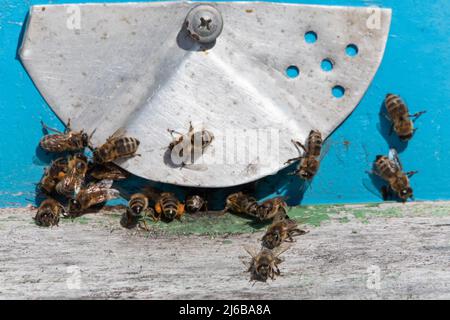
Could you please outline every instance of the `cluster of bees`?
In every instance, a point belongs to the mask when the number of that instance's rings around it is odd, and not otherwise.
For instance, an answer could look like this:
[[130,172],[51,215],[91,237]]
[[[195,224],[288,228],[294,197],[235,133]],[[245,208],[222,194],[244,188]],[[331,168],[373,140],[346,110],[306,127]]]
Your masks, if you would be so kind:
[[281,274],[278,265],[283,261],[279,256],[290,247],[284,245],[285,242],[293,242],[295,236],[299,236],[308,232],[300,229],[299,229],[296,221],[289,218],[287,214],[287,203],[280,197],[270,199],[258,204],[255,198],[240,192],[228,196],[226,201],[225,212],[229,211],[235,213],[249,215],[261,221],[272,221],[261,240],[261,248],[259,251],[252,247],[246,246],[245,249],[251,257],[251,261],[246,264],[248,268],[247,270],[251,276],[251,281],[259,281],[266,282],[269,278],[273,280],[277,276]]
[[[93,133],[89,135],[83,131],[71,131],[70,120],[63,133],[42,124],[47,131],[54,133],[45,135],[40,142],[40,147],[48,152],[57,153],[69,152],[69,156],[56,159],[46,169],[38,187],[48,196],[38,208],[35,218],[36,223],[42,226],[52,226],[58,224],[60,216],[79,215],[89,208],[121,196],[120,192],[112,187],[114,181],[126,179],[130,175],[112,162],[118,159],[136,156],[140,142],[135,138],[125,136],[123,130],[119,130],[107,139],[101,147],[93,148],[90,143]],[[287,216],[287,205],[283,198],[273,198],[260,203],[254,198],[242,192],[238,192],[227,196],[224,212],[247,215],[259,220],[272,222],[261,240],[261,247],[259,251],[249,247],[245,248],[252,260],[247,264],[252,280],[261,281],[274,278],[281,273],[278,266],[282,261],[280,255],[289,248],[284,242],[294,242],[294,237],[307,233],[299,228],[296,222]],[[130,226],[145,215],[156,221],[162,220],[168,222],[181,219],[185,212],[194,213],[206,209],[206,200],[198,195],[188,196],[183,203],[171,192],[158,192],[150,187],[128,197],[128,207],[124,215],[125,225]],[[404,172],[395,149],[390,149],[389,156],[377,155],[374,164],[374,169],[370,173],[378,176],[388,184],[380,190],[385,200],[390,194],[405,201],[414,195],[409,180],[417,171]],[[299,162],[293,174],[310,183],[319,170],[321,159],[324,155],[322,134],[316,130],[311,130],[304,144],[298,141],[292,141],[301,156],[289,160],[285,163]],[[413,123],[424,111],[410,115],[407,106],[398,95],[388,94],[385,99],[386,116],[392,124],[391,131],[396,133],[403,142],[411,139],[415,131]],[[168,146],[168,150],[173,151],[181,158],[201,153],[213,142],[214,136],[208,129],[196,130],[191,123],[188,132],[184,134],[169,129],[170,134],[178,134]],[[87,147],[93,152],[90,160],[83,152]],[[65,201],[57,201],[55,197],[63,197]]]

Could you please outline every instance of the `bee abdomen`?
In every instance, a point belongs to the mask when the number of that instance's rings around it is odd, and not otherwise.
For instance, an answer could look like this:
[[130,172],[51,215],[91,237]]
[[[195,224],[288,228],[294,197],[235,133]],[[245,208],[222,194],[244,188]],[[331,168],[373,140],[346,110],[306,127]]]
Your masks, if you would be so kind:
[[385,101],[385,105],[387,110],[391,117],[395,116],[406,115],[408,114],[408,110],[406,105],[400,96],[392,94],[388,94],[386,97]]
[[119,155],[125,155],[132,154],[136,152],[140,143],[140,141],[135,138],[129,137],[126,137],[116,140],[115,145],[116,150]]
[[145,195],[141,194],[135,194],[131,196],[129,203],[129,207],[133,213],[137,214],[141,214],[143,211],[147,209],[148,205],[148,199]]

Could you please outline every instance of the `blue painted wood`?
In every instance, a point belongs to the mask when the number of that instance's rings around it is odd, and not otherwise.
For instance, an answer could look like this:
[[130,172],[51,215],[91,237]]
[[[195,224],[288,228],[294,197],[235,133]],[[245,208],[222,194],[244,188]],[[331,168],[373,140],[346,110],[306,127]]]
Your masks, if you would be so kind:
[[[364,171],[369,169],[376,154],[387,153],[389,144],[393,144],[401,150],[400,155],[406,169],[421,171],[412,180],[417,200],[449,199],[450,175],[450,117],[450,25],[448,21],[450,10],[450,0],[421,1],[411,0],[356,1],[344,0],[301,1],[308,4],[353,5],[362,6],[375,5],[393,8],[392,25],[384,61],[365,97],[357,109],[348,119],[330,138],[331,147],[314,182],[304,195],[299,194],[300,185],[296,180],[286,176],[287,170],[259,182],[256,195],[261,198],[277,193],[288,195],[291,203],[327,203],[371,202],[380,200],[363,186],[363,179],[368,179]],[[0,8],[0,137],[0,207],[21,206],[35,202],[35,186],[50,158],[36,148],[42,134],[40,119],[54,127],[63,127],[39,94],[17,58],[17,50],[28,8],[32,4],[60,4],[68,1],[1,0]],[[383,98],[388,91],[404,96],[413,112],[425,109],[429,111],[417,121],[418,131],[408,146],[401,145],[386,134],[386,123],[381,123],[382,134],[377,129],[380,125],[379,111]],[[228,190],[214,192],[211,201],[219,204]],[[137,188],[143,181],[135,178],[131,184]]]

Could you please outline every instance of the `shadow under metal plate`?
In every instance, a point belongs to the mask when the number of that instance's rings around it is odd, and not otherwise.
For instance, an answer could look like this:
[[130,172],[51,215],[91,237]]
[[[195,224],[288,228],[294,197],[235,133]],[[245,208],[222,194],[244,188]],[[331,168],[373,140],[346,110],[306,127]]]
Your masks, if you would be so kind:
[[[123,3],[32,6],[20,54],[21,60],[40,92],[57,115],[65,122],[70,118],[74,129],[90,132],[96,128],[92,143],[97,146],[120,127],[140,140],[139,156],[118,162],[124,168],[134,174],[155,181],[187,186],[224,187],[247,183],[277,172],[285,166],[285,160],[299,155],[290,139],[304,141],[311,129],[321,130],[325,138],[343,122],[359,103],[373,78],[382,59],[389,31],[391,11],[386,9],[249,2],[229,2],[209,3],[219,10],[223,18],[223,31],[213,45],[204,46],[193,41],[182,28],[187,14],[197,4],[189,2],[156,2],[152,3]],[[188,167],[181,169],[166,163],[167,147],[172,140],[166,129],[188,130],[190,120],[197,129],[204,128],[214,133],[215,139],[203,156],[201,169]],[[233,131],[240,140],[245,135],[258,135],[260,143],[251,143],[233,152]],[[296,78],[287,77],[286,70],[289,66],[296,66],[300,73]],[[336,85],[346,89],[343,98],[333,97],[332,90]],[[326,73],[321,67],[322,59],[330,59],[334,68]],[[316,43],[306,43],[304,36],[310,30],[317,35]],[[358,54],[352,57],[345,53],[349,43],[357,46]],[[233,161],[235,153],[243,159]]]

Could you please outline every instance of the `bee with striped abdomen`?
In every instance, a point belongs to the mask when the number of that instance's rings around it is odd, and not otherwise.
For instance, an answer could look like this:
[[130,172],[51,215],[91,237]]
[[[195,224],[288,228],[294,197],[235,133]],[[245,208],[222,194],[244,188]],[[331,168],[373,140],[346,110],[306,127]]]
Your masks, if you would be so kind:
[[108,138],[104,144],[97,148],[93,149],[93,155],[94,163],[98,163],[102,164],[115,161],[120,158],[124,158],[136,156],[137,150],[140,144],[139,140],[133,137],[126,137],[123,129],[120,129]]
[[69,213],[80,213],[89,208],[95,205],[100,204],[113,199],[119,197],[119,191],[111,188],[113,183],[113,180],[103,180],[99,182],[91,183],[86,187],[81,188],[74,198],[69,201]]
[[69,118],[65,131],[61,132],[55,129],[53,129],[47,126],[41,121],[41,123],[44,129],[55,132],[54,134],[47,134],[40,140],[40,144],[41,148],[49,152],[52,152],[79,151],[89,146],[90,140],[95,131],[95,129],[90,136],[82,130],[76,132],[71,130],[70,125],[70,120]]
[[390,149],[388,157],[380,155],[377,156],[374,165],[374,169],[371,173],[376,175],[387,182],[388,182],[388,186],[383,188],[382,191],[383,199],[386,200],[389,194],[393,193],[403,201],[405,201],[409,198],[413,198],[413,190],[411,187],[409,179],[418,172],[415,171],[404,172],[396,150],[392,148]]
[[45,169],[44,174],[40,181],[38,185],[41,190],[48,194],[52,193],[55,189],[56,185],[63,179],[66,174],[68,170],[68,162],[66,158],[61,157],[53,161],[50,166]]
[[86,174],[88,169],[88,162],[87,157],[80,153],[78,153],[69,157],[67,169],[67,173],[65,174],[63,179],[58,182],[55,189],[58,193],[67,197],[72,198],[78,191],[84,183]]
[[223,212],[228,212],[230,211],[234,213],[241,214],[247,214],[256,217],[257,215],[258,204],[255,198],[251,197],[247,195],[242,192],[237,192],[239,193],[234,193],[228,196],[226,200],[226,204]]
[[418,120],[416,119],[427,111],[422,111],[411,115],[406,104],[399,95],[391,94],[387,94],[384,102],[387,112],[387,117],[392,124],[391,128],[391,132],[395,131],[399,138],[403,141],[407,141],[411,139],[417,129],[414,128],[413,121]]
[[155,206],[155,220],[159,220],[162,219],[167,221],[171,221],[175,219],[181,219],[185,212],[185,207],[176,197],[173,193],[166,192],[160,194],[156,201]]
[[60,215],[62,215],[65,211],[65,207],[57,201],[53,199],[49,198],[42,202],[37,210],[37,213],[34,219],[37,225],[48,227],[58,225],[60,219]]
[[283,219],[273,223],[268,229],[262,239],[262,246],[269,249],[273,249],[279,246],[286,241],[293,242],[294,238],[292,237],[303,235],[309,232],[304,230],[299,229],[296,221],[289,219]]
[[291,140],[300,152],[300,148],[304,151],[303,155],[289,160],[285,163],[288,164],[295,161],[299,161],[298,167],[291,175],[298,175],[302,179],[307,180],[311,180],[315,176],[319,169],[321,157],[323,156],[322,149],[323,143],[322,136],[320,132],[315,130],[311,130],[307,139],[306,145],[304,145],[298,141]]
[[[141,217],[145,216],[149,216],[153,218],[155,214],[153,208],[149,207],[149,201],[148,197],[144,194],[140,193],[135,194],[131,195],[125,215],[125,219],[124,226],[128,228],[136,224]],[[144,225],[144,229],[149,230],[149,229],[145,220],[142,221]]]

